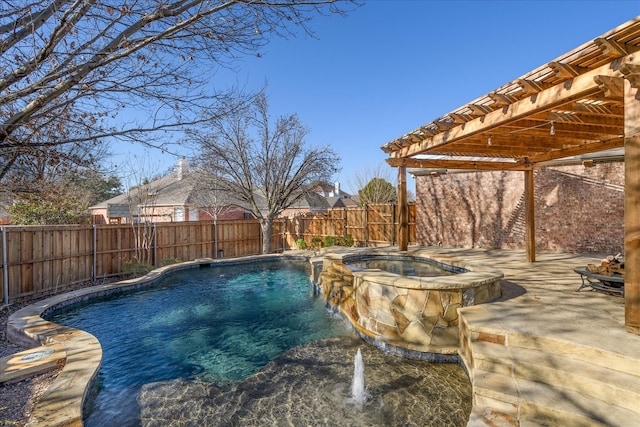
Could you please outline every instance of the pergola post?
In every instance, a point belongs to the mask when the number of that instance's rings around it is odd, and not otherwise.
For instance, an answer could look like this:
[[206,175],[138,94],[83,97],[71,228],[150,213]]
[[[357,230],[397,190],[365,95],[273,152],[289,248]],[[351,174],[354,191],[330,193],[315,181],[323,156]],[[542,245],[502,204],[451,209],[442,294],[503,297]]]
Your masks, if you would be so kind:
[[535,219],[534,210],[535,206],[534,201],[534,171],[531,169],[524,171],[525,210],[525,236],[526,254],[527,262],[533,263],[536,259]]
[[624,285],[625,297],[625,326],[629,332],[640,335],[640,102],[636,98],[637,90],[632,87],[629,81],[625,78],[625,103],[624,107],[625,125],[625,158],[624,215],[624,239],[625,273]]
[[407,251],[408,249],[409,232],[408,228],[409,222],[406,181],[406,165],[402,165],[398,167],[398,205],[399,227],[398,245],[400,251]]

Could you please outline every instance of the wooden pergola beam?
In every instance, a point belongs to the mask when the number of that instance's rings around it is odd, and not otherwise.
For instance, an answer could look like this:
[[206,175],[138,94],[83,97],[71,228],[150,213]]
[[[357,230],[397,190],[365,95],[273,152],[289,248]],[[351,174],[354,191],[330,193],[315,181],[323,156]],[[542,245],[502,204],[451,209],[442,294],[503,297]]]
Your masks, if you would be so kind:
[[532,165],[523,161],[519,163],[511,161],[510,162],[490,161],[484,161],[480,160],[476,161],[462,160],[410,159],[386,159],[387,163],[393,167],[399,167],[404,166],[412,168],[456,169],[468,169],[492,171],[507,170],[525,170],[532,169]]
[[557,77],[562,78],[573,78],[577,76],[586,71],[586,70],[567,64],[559,62],[549,62],[548,65],[553,70]]
[[519,79],[516,81],[522,90],[522,95],[528,96],[536,94],[543,91],[544,87],[536,82],[526,79]]
[[546,153],[538,155],[532,155],[530,159],[532,163],[537,163],[544,162],[564,157],[576,156],[611,149],[624,147],[624,138],[622,137],[612,139],[605,141],[596,141],[588,143],[568,149],[562,149],[562,151],[557,150],[554,152]]
[[600,75],[595,77],[595,81],[603,91],[605,99],[606,98],[622,99],[624,95],[624,79],[617,77],[615,77]]
[[494,93],[490,93],[487,95],[494,103],[493,105],[498,108],[500,108],[511,104],[516,101],[515,100],[515,99],[507,95],[503,94]]
[[628,51],[625,46],[622,45],[614,40],[609,40],[600,36],[599,38],[594,39],[594,43],[599,47],[603,55],[613,58],[627,55]]

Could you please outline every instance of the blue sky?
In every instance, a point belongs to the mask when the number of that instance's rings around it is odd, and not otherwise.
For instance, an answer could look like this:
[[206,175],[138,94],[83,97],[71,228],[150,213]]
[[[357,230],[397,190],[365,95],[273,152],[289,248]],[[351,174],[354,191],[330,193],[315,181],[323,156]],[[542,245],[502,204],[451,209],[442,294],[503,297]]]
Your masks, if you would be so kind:
[[[369,1],[347,16],[320,17],[311,23],[316,39],[303,34],[291,39],[275,39],[261,51],[261,57],[249,57],[237,62],[237,71],[213,75],[214,85],[222,87],[238,82],[256,90],[266,82],[271,114],[277,116],[296,113],[311,130],[306,142],[313,145],[331,145],[342,158],[342,171],[335,177],[346,191],[356,192],[354,173],[372,170],[386,159],[382,145],[528,72],[640,15],[640,0],[614,1],[507,1]],[[124,157],[146,158],[145,162],[155,170],[167,169],[178,162],[173,156],[126,147],[128,151],[112,146],[115,161]],[[389,169],[395,185],[395,169]]]

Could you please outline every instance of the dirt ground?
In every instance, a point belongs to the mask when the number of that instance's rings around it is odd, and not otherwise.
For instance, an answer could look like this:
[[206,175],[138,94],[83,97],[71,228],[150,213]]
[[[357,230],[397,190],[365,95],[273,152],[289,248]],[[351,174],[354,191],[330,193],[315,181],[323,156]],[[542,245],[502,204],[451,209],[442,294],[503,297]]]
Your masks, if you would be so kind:
[[[0,384],[0,427],[9,426],[25,426],[36,403],[54,381],[60,369],[32,376],[17,382]],[[39,300],[49,297],[45,296],[38,298],[32,298],[0,307],[0,359],[26,349],[11,343],[7,339],[7,324],[9,316],[16,311]],[[94,285],[89,281],[68,286],[64,291],[69,291]],[[101,279],[100,284],[105,283]],[[116,278],[112,281],[120,280]]]

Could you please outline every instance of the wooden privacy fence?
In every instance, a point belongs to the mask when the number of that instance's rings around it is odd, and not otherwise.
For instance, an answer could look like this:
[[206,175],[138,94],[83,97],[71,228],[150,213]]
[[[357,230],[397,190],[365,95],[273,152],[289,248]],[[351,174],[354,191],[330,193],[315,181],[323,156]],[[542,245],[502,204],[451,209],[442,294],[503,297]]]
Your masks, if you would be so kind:
[[[309,246],[312,239],[318,237],[323,239],[327,236],[340,237],[348,235],[352,237],[356,246],[367,246],[397,245],[400,227],[398,219],[398,207],[394,204],[372,204],[364,207],[334,208],[322,213],[303,213],[287,220],[286,229],[286,247],[295,248],[295,240],[302,237]],[[409,203],[409,244],[416,244],[415,203]]]
[[[109,224],[91,226],[77,225],[43,226],[0,226],[2,303],[6,305],[18,299],[54,294],[63,290],[71,284],[99,280],[106,277],[122,275],[130,265],[140,258],[140,237],[142,233],[139,224]],[[212,221],[160,223],[144,225],[149,236],[146,255],[152,265],[159,266],[170,260],[186,261],[201,258],[228,258],[260,254],[262,249],[261,228],[257,220]],[[372,246],[397,243],[398,228],[394,205],[378,205],[361,208],[330,209],[327,213],[301,216],[278,220],[273,225],[271,245],[273,253],[294,248],[296,239],[303,238],[309,243],[313,237],[352,235],[358,246]],[[415,209],[410,207],[410,243],[415,243]]]

